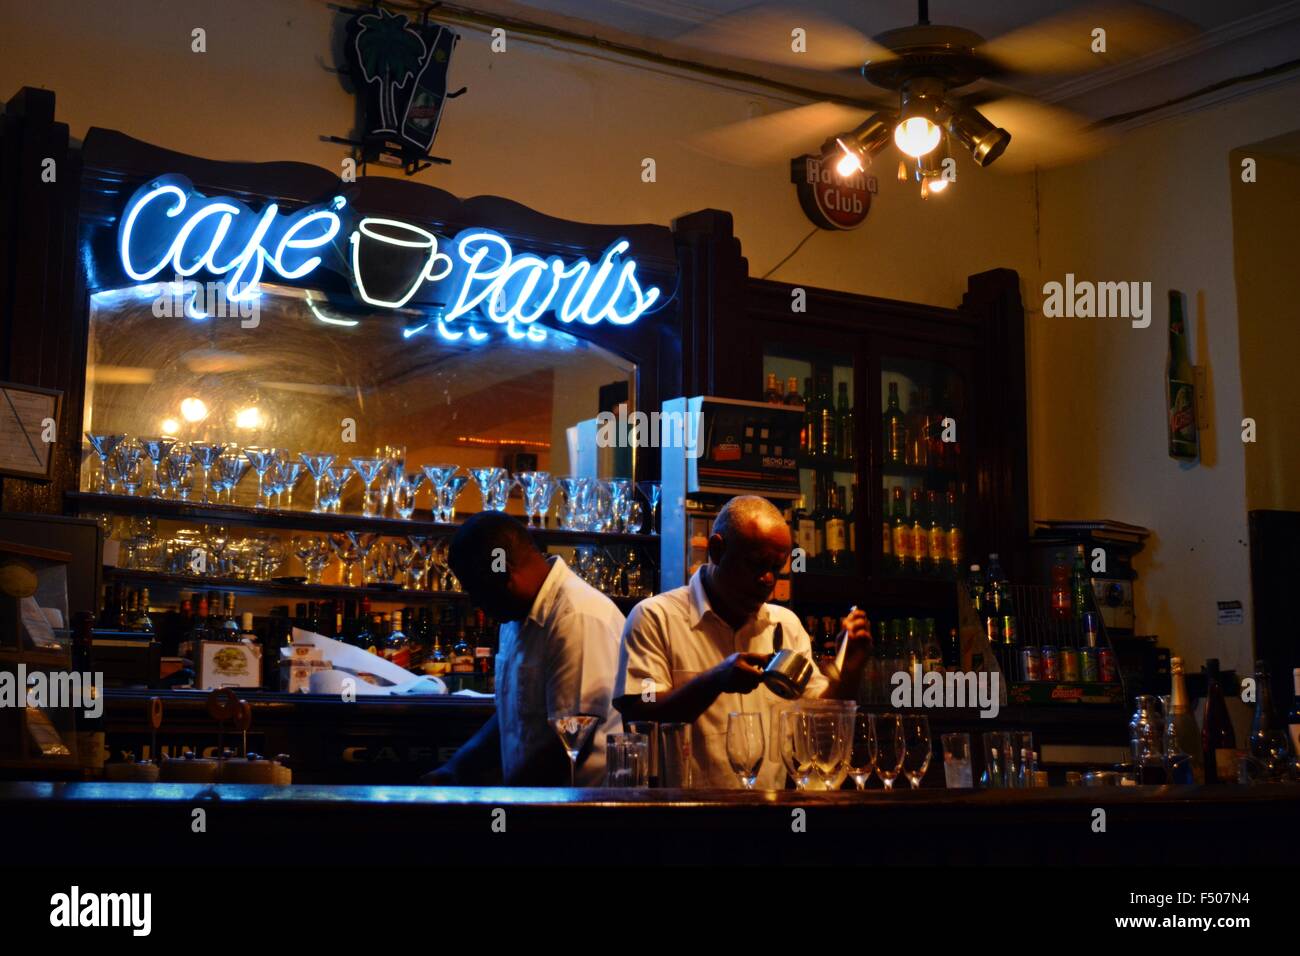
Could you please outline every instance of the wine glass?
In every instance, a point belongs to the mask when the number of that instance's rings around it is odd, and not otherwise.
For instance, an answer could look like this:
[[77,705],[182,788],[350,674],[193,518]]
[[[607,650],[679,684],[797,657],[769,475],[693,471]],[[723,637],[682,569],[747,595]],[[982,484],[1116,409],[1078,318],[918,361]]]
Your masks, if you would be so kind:
[[814,769],[814,760],[808,744],[808,730],[807,726],[809,714],[792,708],[780,711],[778,718],[779,747],[782,760],[797,790],[806,790]]
[[456,502],[459,495],[467,484],[469,480],[468,476],[460,475],[449,478],[439,494],[439,506],[440,514],[439,521],[446,523],[451,523],[455,521]]
[[276,460],[277,454],[277,449],[257,446],[248,446],[243,449],[243,453],[258,476],[258,483],[256,507],[268,507],[269,501],[264,503],[263,499],[266,473]]
[[876,716],[877,756],[875,770],[886,791],[892,791],[896,779],[903,770],[905,747],[903,725],[901,715],[896,713],[883,713]]
[[363,507],[362,516],[372,516],[376,515],[371,489],[381,469],[385,463],[385,459],[378,457],[355,457],[350,460],[364,484]]
[[177,440],[167,437],[149,437],[139,439],[141,445],[152,464],[152,481],[151,496],[155,498],[161,497],[161,483],[159,474],[161,462],[168,455]]
[[814,713],[809,714],[808,730],[815,767],[828,792],[836,789],[836,782],[844,765],[848,748],[846,725],[850,716],[836,713]]
[[905,715],[902,720],[904,739],[904,753],[903,770],[912,788],[918,789],[929,767],[933,752],[930,728],[927,715]]
[[650,534],[658,534],[656,518],[656,514],[661,495],[661,483],[657,481],[643,481],[638,484],[638,488],[649,504]]
[[293,537],[292,542],[294,553],[302,563],[306,571],[307,583],[313,585],[321,583],[322,573],[330,558],[332,546],[329,541],[315,535],[302,535]]
[[336,458],[336,454],[319,452],[300,452],[299,456],[315,483],[315,492],[312,513],[319,513],[325,510],[322,506],[321,489],[321,481]]
[[570,787],[576,786],[576,765],[577,759],[600,721],[598,716],[579,712],[562,711],[550,714],[549,719],[551,725],[559,737],[570,761],[571,776]]
[[491,496],[494,486],[505,474],[505,469],[498,467],[478,467],[467,470],[477,483],[482,500],[482,510],[492,510]]
[[728,718],[728,724],[726,744],[727,755],[732,769],[737,775],[746,790],[754,789],[763,760],[765,744],[761,715],[755,712],[738,713],[730,712]]
[[874,769],[877,753],[875,718],[872,714],[860,712],[854,715],[853,730],[846,764],[857,789],[863,790]]
[[99,494],[108,493],[108,458],[126,438],[125,434],[115,433],[99,433],[85,432],[86,437],[97,455],[100,463],[100,471]]
[[208,503],[211,484],[211,471],[214,464],[226,448],[223,442],[192,442],[190,447],[203,472],[203,488],[201,502]]

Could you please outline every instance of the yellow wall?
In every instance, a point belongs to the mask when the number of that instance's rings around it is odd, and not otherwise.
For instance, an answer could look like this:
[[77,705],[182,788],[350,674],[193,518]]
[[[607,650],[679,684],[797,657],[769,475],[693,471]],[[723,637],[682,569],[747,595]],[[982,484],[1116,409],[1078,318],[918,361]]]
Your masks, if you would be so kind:
[[[1228,172],[1233,204],[1233,225],[1244,415],[1256,420],[1256,443],[1245,445],[1246,500],[1248,509],[1300,510],[1300,428],[1296,421],[1300,398],[1296,381],[1296,364],[1300,351],[1300,267],[1293,238],[1300,209],[1300,142],[1299,134],[1234,150]],[[1248,184],[1241,179],[1241,160],[1252,157],[1256,163],[1256,181]]]

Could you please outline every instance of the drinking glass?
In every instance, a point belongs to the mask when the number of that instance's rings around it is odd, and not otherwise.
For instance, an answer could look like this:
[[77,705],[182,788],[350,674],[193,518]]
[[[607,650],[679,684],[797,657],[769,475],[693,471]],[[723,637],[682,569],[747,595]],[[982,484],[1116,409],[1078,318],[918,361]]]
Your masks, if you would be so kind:
[[662,787],[687,789],[692,787],[693,779],[691,741],[692,725],[685,723],[659,723],[660,742],[659,757],[660,783]]
[[539,527],[545,528],[553,497],[557,484],[553,478],[539,485],[537,507],[539,518]]
[[854,714],[852,734],[846,764],[857,789],[863,790],[874,769],[877,757],[877,748],[875,718],[871,713],[859,712]]
[[354,473],[354,468],[349,464],[336,464],[326,469],[326,492],[328,499],[325,508],[336,513],[340,511],[343,490]]
[[272,448],[256,446],[248,446],[243,449],[243,453],[258,476],[258,485],[256,502],[255,507],[267,507],[269,502],[263,502],[266,473],[275,461],[277,454],[276,449]]
[[193,457],[191,452],[183,445],[176,445],[164,462],[164,476],[167,489],[173,497],[184,501],[188,500],[192,486],[193,472],[192,463]]
[[375,516],[376,512],[372,498],[372,487],[385,461],[382,457],[353,457],[350,462],[363,482],[364,486],[362,516]]
[[455,522],[456,502],[458,497],[470,479],[463,475],[450,477],[439,494],[440,509],[441,515],[439,520],[443,523],[451,523]]
[[625,726],[626,733],[643,735],[647,738],[648,768],[648,776],[649,786],[655,786],[657,781],[659,761],[658,757],[659,745],[658,723],[653,721],[626,721]]
[[386,445],[376,451],[376,456],[384,460],[380,475],[379,491],[380,503],[379,514],[385,514],[389,504],[394,498],[397,484],[405,477],[406,447]]
[[737,775],[746,790],[754,789],[764,757],[764,737],[761,715],[755,712],[740,713],[730,712],[728,720],[726,747],[728,759],[732,769]]
[[192,442],[190,446],[195,458],[202,469],[203,477],[203,487],[201,499],[202,503],[208,503],[210,499],[211,477],[212,468],[226,448],[223,442]]
[[221,486],[225,490],[227,503],[234,504],[235,489],[251,468],[251,462],[236,449],[228,452],[218,462],[218,470]]
[[332,544],[327,540],[317,535],[302,535],[292,538],[293,551],[304,565],[308,584],[320,584],[323,571],[327,565],[332,552]]
[[930,728],[927,715],[905,715],[902,721],[904,737],[904,755],[903,770],[912,788],[918,790],[931,762],[933,753]]
[[526,471],[518,473],[515,477],[524,491],[525,509],[528,527],[532,527],[540,504],[539,493],[541,488],[550,481],[550,473],[542,471]]
[[941,736],[943,751],[945,779],[946,787],[950,789],[973,788],[972,760],[970,734],[966,733],[949,733]]
[[607,734],[606,741],[606,786],[613,788],[644,788],[649,786],[649,737],[640,733]]
[[469,473],[474,479],[478,486],[482,501],[482,511],[492,510],[492,492],[495,485],[505,474],[505,469],[498,467],[479,467],[468,469]]
[[428,572],[429,558],[428,537],[419,535],[408,535],[406,544],[399,544],[397,550],[398,562],[404,573],[405,577],[402,587],[407,590],[418,590],[422,588],[424,575]]
[[600,721],[599,716],[573,711],[552,712],[549,717],[550,724],[559,737],[569,759],[571,772],[570,787],[576,786],[576,761]]
[[798,790],[806,790],[815,767],[815,762],[808,738],[808,726],[810,715],[806,712],[791,708],[780,711],[778,717],[778,734],[780,757]]
[[256,558],[256,578],[263,581],[271,579],[275,573],[283,563],[287,555],[287,550],[284,544],[278,537],[268,534],[259,534],[253,538]]
[[582,483],[583,479],[572,476],[566,476],[556,480],[556,485],[560,490],[563,497],[563,503],[560,515],[560,526],[566,529],[575,530],[579,529],[580,502]]
[[816,770],[827,791],[834,791],[845,763],[849,742],[848,733],[852,730],[849,722],[854,715],[829,712],[814,712],[809,714],[807,726]]
[[391,493],[394,511],[401,519],[410,520],[415,509],[417,492],[424,480],[424,475],[418,472],[400,475],[393,483]]
[[625,527],[624,521],[627,516],[627,509],[625,503],[630,504],[631,496],[631,480],[623,478],[612,478],[605,481],[605,485],[610,497],[610,522],[613,530],[622,531]]
[[649,504],[649,512],[650,534],[658,534],[656,516],[661,494],[661,483],[657,481],[643,481],[638,484],[638,488]]
[[446,464],[427,464],[420,467],[429,482],[431,491],[431,510],[435,521],[442,521],[442,492],[451,478],[456,474],[459,466]]
[[622,519],[627,533],[642,533],[644,529],[644,509],[641,502],[629,499],[626,503],[626,508]]
[[330,533],[329,541],[340,561],[344,566],[344,570],[341,576],[341,583],[346,586],[356,586],[353,577],[352,568],[362,557],[353,538],[346,533]]
[[515,483],[514,479],[507,473],[503,473],[492,485],[489,494],[489,506],[492,510],[500,512],[506,511],[510,493]]
[[112,488],[120,483],[129,496],[134,496],[143,478],[143,469],[140,461],[144,455],[144,447],[129,439],[119,444],[110,458],[110,481]]
[[126,438],[125,434],[115,433],[96,433],[86,432],[85,435],[99,459],[100,469],[99,493],[108,493],[108,460],[118,446]]
[[278,502],[279,506],[286,509],[292,509],[292,497],[294,489],[303,472],[303,465],[301,461],[289,459],[286,452],[279,460],[279,474],[282,502]]
[[902,773],[906,751],[902,715],[895,713],[883,713],[876,716],[877,746],[876,775],[880,778],[886,791],[892,791],[897,777]]
[[315,494],[312,510],[315,514],[326,510],[322,507],[321,490],[321,481],[336,458],[336,454],[319,452],[300,452],[299,456],[315,483]]
[[985,767],[981,780],[982,784],[990,788],[1004,788],[1012,786],[1014,761],[1011,756],[1012,744],[1010,733],[1000,731],[987,731],[982,734],[985,760]]
[[150,493],[153,498],[161,497],[160,465],[162,460],[167,456],[175,443],[175,439],[166,437],[149,437],[140,439],[140,443],[152,464],[152,487]]
[[279,510],[279,500],[284,490],[285,484],[285,473],[278,449],[276,456],[271,462],[265,474],[265,486],[268,508],[274,502],[275,509]]

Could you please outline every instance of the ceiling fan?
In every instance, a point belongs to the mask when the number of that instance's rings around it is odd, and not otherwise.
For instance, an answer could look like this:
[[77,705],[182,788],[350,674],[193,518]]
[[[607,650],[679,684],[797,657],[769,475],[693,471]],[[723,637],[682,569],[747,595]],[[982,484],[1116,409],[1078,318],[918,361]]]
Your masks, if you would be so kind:
[[[814,103],[710,131],[691,140],[696,147],[724,159],[749,164],[790,157],[816,136],[829,134],[820,150],[841,178],[859,174],[891,141],[904,155],[898,175],[920,183],[923,198],[942,191],[951,183],[956,165],[947,162],[951,143],[968,151],[978,166],[988,167],[1006,153],[1013,139],[1028,146],[1011,166],[1044,165],[1075,158],[1098,147],[1099,133],[1086,131],[1087,118],[1007,90],[998,82],[1042,75],[1081,73],[1154,51],[1188,36],[1192,31],[1183,20],[1139,4],[1088,6],[1074,9],[990,40],[967,28],[929,23],[929,0],[918,0],[917,24],[881,32],[870,40],[849,26],[766,5],[721,17],[681,38],[681,42],[731,56],[836,71],[853,67],[875,90],[865,103],[878,109],[849,128],[864,111],[835,101]],[[797,51],[789,41],[794,27],[804,28],[807,47]]]

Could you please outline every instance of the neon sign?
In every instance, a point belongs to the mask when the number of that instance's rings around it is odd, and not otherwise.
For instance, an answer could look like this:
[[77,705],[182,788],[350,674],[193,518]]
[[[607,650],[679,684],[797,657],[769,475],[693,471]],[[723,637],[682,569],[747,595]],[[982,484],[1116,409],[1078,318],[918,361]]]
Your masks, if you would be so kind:
[[343,231],[348,202],[342,197],[284,215],[273,202],[257,214],[236,199],[203,197],[184,176],[168,175],[145,184],[128,201],[119,226],[118,251],[126,275],[143,283],[170,269],[180,279],[202,271],[225,277],[226,296],[233,302],[256,298],[266,268],[287,280],[303,280],[322,265],[348,276],[358,300],[376,308],[403,309],[426,283],[434,284],[444,300],[425,323],[403,330],[407,338],[433,326],[443,340],[480,343],[489,337],[478,325],[485,322],[502,326],[511,340],[543,341],[547,332],[537,321],[549,313],[562,323],[630,325],[649,310],[660,297],[660,289],[641,287],[626,239],[611,244],[596,261],[517,254],[505,238],[485,228],[461,231],[441,252],[437,235],[418,226],[389,218],[360,218],[348,234],[349,256],[342,255],[335,240]]

